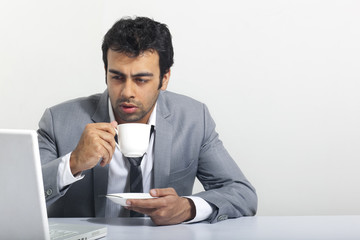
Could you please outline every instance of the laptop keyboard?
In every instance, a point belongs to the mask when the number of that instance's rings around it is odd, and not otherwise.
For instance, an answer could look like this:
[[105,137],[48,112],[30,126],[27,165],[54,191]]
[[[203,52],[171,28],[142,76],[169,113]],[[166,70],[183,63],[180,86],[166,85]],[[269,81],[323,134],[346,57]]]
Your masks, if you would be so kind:
[[61,230],[57,229],[50,229],[50,239],[53,240],[54,240],[70,236],[79,233],[76,231]]

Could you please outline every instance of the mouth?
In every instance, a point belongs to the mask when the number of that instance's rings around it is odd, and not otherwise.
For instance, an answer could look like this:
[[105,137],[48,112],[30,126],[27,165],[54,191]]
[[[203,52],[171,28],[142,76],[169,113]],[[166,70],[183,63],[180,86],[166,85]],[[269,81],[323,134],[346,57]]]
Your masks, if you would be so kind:
[[135,105],[126,103],[122,103],[121,105],[120,103],[120,107],[121,111],[125,112],[123,113],[128,113],[128,114],[136,112],[136,110],[139,108]]

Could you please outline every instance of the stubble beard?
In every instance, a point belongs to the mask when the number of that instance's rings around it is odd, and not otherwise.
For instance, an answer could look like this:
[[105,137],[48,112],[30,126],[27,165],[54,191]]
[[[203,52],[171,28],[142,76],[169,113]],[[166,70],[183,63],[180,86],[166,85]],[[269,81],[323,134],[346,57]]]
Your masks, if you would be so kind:
[[[153,108],[156,103],[157,97],[158,97],[157,95],[156,99],[148,109],[144,109],[143,103],[128,99],[119,99],[116,101],[116,105],[117,107],[115,111],[115,114],[118,118],[127,123],[138,122],[142,120]],[[120,107],[122,103],[129,103],[134,105],[137,107],[138,111],[134,113],[129,114],[125,113],[120,110]]]

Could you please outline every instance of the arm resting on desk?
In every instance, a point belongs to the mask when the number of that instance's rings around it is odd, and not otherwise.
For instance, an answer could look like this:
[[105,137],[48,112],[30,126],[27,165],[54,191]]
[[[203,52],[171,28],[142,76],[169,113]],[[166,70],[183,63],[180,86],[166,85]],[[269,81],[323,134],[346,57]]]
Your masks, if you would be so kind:
[[205,127],[204,140],[201,148],[198,165],[197,176],[206,191],[195,194],[195,196],[201,197],[214,207],[215,209],[209,220],[212,223],[230,218],[234,218],[244,216],[252,216],[256,214],[257,206],[257,196],[254,188],[246,178],[238,166],[224,147],[215,130],[215,123],[211,117],[206,107],[204,109],[204,121]]

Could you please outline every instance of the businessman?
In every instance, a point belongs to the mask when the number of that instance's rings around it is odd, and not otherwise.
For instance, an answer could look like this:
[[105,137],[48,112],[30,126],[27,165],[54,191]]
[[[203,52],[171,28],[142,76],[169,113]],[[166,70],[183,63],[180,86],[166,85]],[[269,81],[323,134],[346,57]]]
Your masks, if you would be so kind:
[[[44,185],[49,217],[115,217],[147,215],[158,225],[166,225],[187,222],[209,221],[213,223],[230,218],[255,215],[257,207],[257,197],[254,189],[224,147],[215,130],[215,124],[206,106],[192,98],[166,91],[173,63],[173,51],[171,35],[166,25],[145,17],[124,18],[115,23],[104,37],[102,47],[105,76],[106,89],[103,93],[76,99],[48,108],[39,122],[38,137],[41,156]],[[127,201],[128,207],[124,208],[108,200],[104,195],[111,193],[129,192],[131,162],[116,148],[115,127],[124,123],[143,123],[152,125],[154,130],[151,134],[149,146],[140,163],[142,179],[142,190],[157,198],[142,200],[131,199]],[[196,176],[206,190],[196,194],[191,193]]]

